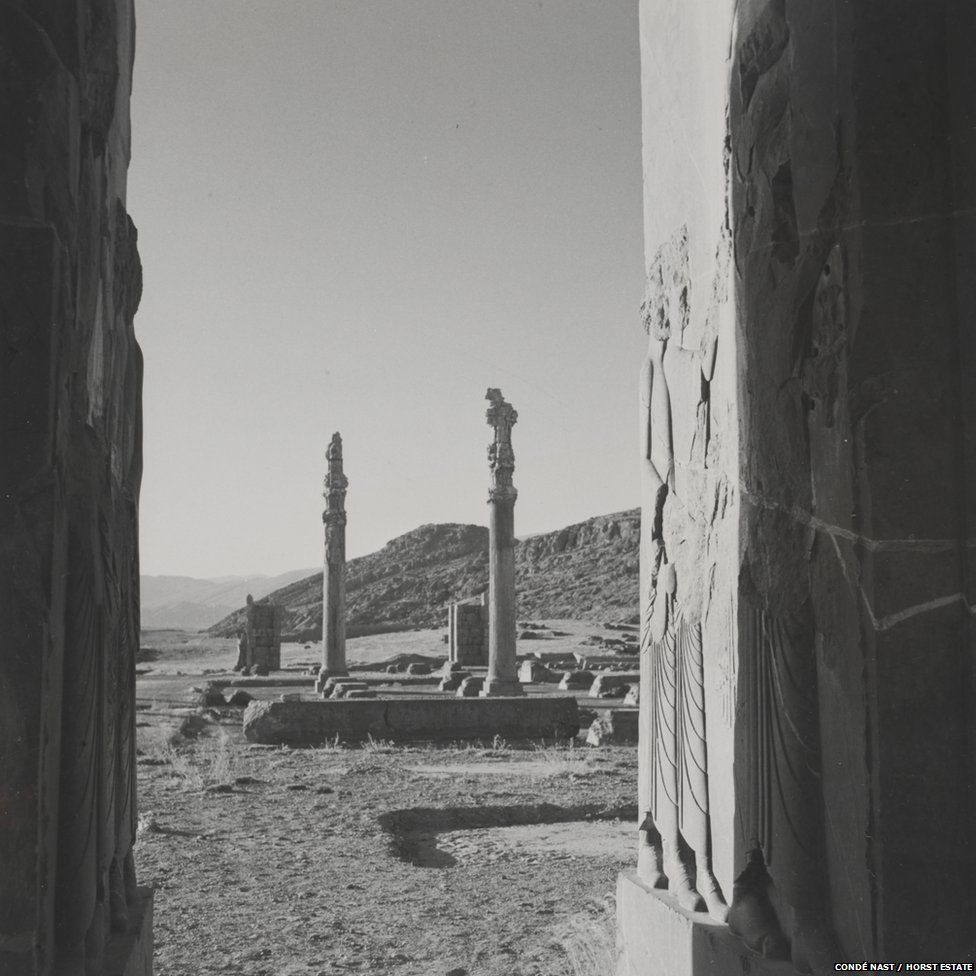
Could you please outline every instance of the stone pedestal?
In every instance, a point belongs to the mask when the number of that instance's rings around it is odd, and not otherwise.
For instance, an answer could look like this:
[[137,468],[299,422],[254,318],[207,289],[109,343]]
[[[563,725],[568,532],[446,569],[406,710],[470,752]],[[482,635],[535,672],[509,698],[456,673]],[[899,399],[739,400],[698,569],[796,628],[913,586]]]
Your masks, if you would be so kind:
[[704,913],[687,912],[666,892],[648,888],[633,872],[623,872],[617,880],[618,956],[616,976],[797,976],[794,968],[787,962],[766,960],[746,950],[725,926]]
[[348,674],[345,652],[345,538],[346,516],[344,502],[348,480],[344,475],[341,436],[336,431],[327,452],[328,470],[325,481],[326,510],[322,513],[325,530],[325,553],[323,577],[323,659],[316,688],[320,691],[325,678]]

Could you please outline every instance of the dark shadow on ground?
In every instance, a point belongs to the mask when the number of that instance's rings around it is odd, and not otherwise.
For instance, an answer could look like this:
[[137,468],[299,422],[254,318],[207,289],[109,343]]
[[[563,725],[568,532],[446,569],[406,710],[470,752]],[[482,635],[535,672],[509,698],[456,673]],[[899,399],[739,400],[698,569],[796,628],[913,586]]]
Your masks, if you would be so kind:
[[454,857],[438,847],[438,834],[457,830],[589,821],[637,820],[637,806],[632,804],[609,807],[594,804],[564,807],[543,802],[539,804],[436,808],[418,807],[386,812],[378,816],[378,823],[390,836],[390,851],[399,859],[418,867],[447,868],[458,864]]

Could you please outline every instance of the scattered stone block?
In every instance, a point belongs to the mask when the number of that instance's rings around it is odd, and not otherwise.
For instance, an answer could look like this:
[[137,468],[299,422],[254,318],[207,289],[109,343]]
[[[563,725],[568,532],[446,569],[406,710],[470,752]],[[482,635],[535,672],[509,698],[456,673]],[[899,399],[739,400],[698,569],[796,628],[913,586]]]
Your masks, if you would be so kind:
[[560,677],[543,664],[536,660],[526,660],[521,663],[518,674],[518,680],[522,683],[544,683],[557,682]]
[[586,738],[587,744],[594,746],[628,744],[636,744],[638,740],[638,709],[626,709],[622,708],[607,712],[593,720]]
[[342,697],[348,699],[374,699],[378,697],[375,691],[367,687],[368,688],[354,688],[346,690]]
[[245,707],[253,700],[253,696],[243,689],[237,689],[231,696],[228,701],[229,705],[237,707]]
[[559,690],[581,690],[588,689],[592,686],[594,679],[594,675],[592,671],[586,670],[577,670],[573,671],[566,671],[563,675],[559,683]]
[[[628,672],[611,672],[600,673],[594,680],[589,692],[590,697],[623,697],[628,686],[635,683],[639,683],[640,675],[638,671]],[[611,696],[605,693],[621,689],[620,694]]]
[[621,703],[625,706],[631,706],[635,707],[639,706],[640,698],[640,685],[638,683],[629,686],[627,693]]
[[407,674],[414,675],[428,675],[431,673],[431,669],[429,665],[422,663],[415,662],[408,665],[406,671]]

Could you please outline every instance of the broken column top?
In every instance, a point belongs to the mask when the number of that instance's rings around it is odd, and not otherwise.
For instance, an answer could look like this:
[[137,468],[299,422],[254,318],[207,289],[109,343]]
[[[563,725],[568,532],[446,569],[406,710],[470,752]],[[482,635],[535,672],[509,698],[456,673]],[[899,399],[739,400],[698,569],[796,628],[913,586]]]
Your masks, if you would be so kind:
[[500,390],[495,388],[488,388],[486,398],[492,403],[486,412],[487,423],[494,428],[494,438],[488,449],[488,456],[491,473],[491,481],[489,491],[489,501],[501,498],[515,499],[517,492],[511,481],[514,468],[514,454],[511,441],[511,430],[518,418],[517,412],[504,398]]
[[339,432],[335,432],[326,453],[328,468],[324,481],[324,497],[326,501],[326,508],[323,514],[323,521],[337,521],[345,518],[344,500],[348,482],[343,470],[342,445],[342,440]]

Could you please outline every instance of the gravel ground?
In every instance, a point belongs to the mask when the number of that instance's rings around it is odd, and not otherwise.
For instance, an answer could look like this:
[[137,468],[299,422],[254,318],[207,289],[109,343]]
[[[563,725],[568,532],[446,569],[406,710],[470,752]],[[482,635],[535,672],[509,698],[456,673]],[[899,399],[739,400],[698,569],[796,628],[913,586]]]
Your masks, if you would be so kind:
[[240,709],[198,710],[144,702],[139,714],[140,830],[136,853],[140,882],[155,886],[156,976],[243,974],[250,976],[311,976],[346,972],[421,976],[613,976],[612,894],[617,873],[634,862],[636,845],[636,751],[634,747],[509,747],[499,742],[478,747],[394,746],[387,744],[300,750],[249,745],[240,732]]

